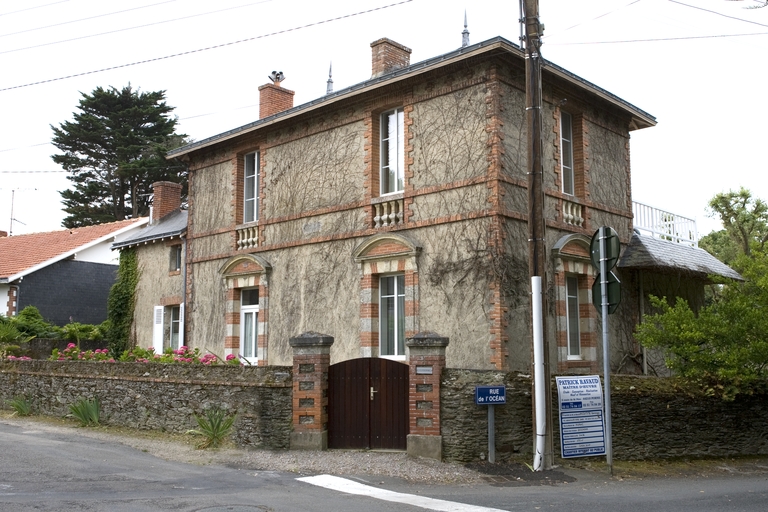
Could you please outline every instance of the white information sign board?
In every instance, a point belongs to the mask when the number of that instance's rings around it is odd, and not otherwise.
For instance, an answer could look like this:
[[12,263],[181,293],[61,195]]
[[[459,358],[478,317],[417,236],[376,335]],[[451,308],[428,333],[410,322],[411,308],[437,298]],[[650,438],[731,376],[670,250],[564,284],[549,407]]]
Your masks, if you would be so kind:
[[560,413],[561,453],[562,458],[605,455],[605,432],[603,410],[603,399],[600,376],[579,376],[577,377],[556,377],[558,392]]

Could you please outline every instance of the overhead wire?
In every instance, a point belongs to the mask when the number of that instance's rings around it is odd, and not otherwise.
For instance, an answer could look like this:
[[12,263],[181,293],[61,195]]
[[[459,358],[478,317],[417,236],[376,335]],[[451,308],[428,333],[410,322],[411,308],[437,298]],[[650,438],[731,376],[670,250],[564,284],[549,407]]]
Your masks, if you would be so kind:
[[59,0],[59,1],[37,6],[30,7],[23,9],[18,10],[4,13],[0,13],[0,17],[1,16],[9,15],[36,9],[46,7],[57,4],[68,2],[70,0]]
[[25,50],[48,46],[74,41],[122,32],[168,23],[194,18],[241,8],[263,3],[271,2],[273,0],[262,0],[238,6],[229,7],[222,9],[166,20],[118,29],[61,40],[2,51],[0,51],[0,54],[12,53]]
[[178,57],[202,52],[269,37],[281,34],[292,32],[311,27],[329,23],[361,15],[412,2],[414,0],[402,0],[394,3],[365,10],[299,26],[281,30],[257,36],[230,42],[164,56],[118,65],[80,73],[13,86],[0,88],[0,92],[38,85],[112,70],[165,60]]
[[60,26],[110,16],[127,12],[143,9],[177,1],[178,0],[166,0],[152,4],[111,12],[74,20],[66,21],[49,25],[27,29],[15,32],[3,34],[0,34],[0,37],[3,37],[21,34]]

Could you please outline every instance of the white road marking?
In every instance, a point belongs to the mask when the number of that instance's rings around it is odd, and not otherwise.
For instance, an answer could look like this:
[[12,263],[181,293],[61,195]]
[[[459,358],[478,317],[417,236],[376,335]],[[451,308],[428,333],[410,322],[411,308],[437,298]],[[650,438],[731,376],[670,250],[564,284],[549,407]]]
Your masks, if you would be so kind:
[[329,475],[316,475],[318,476],[298,478],[297,480],[314,485],[350,494],[366,496],[386,501],[406,504],[430,510],[445,512],[507,512],[499,509],[484,507],[436,499],[410,494],[399,493],[362,484],[346,479]]

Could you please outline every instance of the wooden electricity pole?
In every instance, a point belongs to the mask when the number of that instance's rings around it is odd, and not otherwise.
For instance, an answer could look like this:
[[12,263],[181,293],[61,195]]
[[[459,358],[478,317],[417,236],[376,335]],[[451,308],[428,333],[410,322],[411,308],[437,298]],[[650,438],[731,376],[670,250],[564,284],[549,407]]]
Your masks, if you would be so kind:
[[[529,273],[531,277],[541,277],[543,319],[542,332],[544,343],[543,357],[544,361],[544,390],[534,389],[535,393],[546,393],[546,432],[543,457],[543,469],[551,469],[554,463],[553,456],[551,393],[551,375],[549,349],[546,332],[547,314],[547,296],[545,231],[543,169],[542,156],[542,80],[541,33],[541,25],[539,19],[538,0],[522,0],[524,3],[523,20],[525,28],[526,99],[528,146],[528,195]],[[536,446],[537,431],[536,422],[536,407],[534,399],[533,404],[534,446]]]

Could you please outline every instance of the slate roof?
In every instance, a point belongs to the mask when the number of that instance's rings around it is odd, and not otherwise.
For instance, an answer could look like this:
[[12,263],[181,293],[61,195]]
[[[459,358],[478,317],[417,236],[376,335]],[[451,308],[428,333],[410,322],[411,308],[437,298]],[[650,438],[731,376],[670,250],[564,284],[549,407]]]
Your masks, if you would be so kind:
[[112,245],[112,249],[121,249],[151,242],[163,240],[180,236],[186,233],[188,213],[186,210],[178,210],[167,215],[158,221],[156,221],[123,240]]
[[[167,153],[167,159],[175,158],[258,129],[315,109],[382,86],[389,83],[405,79],[477,55],[498,51],[524,58],[524,54],[519,46],[500,36],[465,47],[407,66],[329,94],[308,102],[245,125],[172,150]],[[620,108],[632,116],[635,128],[644,128],[656,125],[656,118],[632,104],[553,63],[545,60],[542,69],[547,81],[552,75],[567,81]]]
[[147,222],[148,218],[138,218],[91,226],[47,232],[27,234],[7,237],[0,237],[0,282],[12,281],[38,269],[69,257],[85,249],[106,241],[117,235]]
[[718,275],[724,277],[744,281],[743,277],[735,271],[704,250],[690,245],[668,241],[641,235],[634,233],[618,264],[619,268],[651,269],[659,271],[671,271],[687,273],[705,279],[710,275]]

